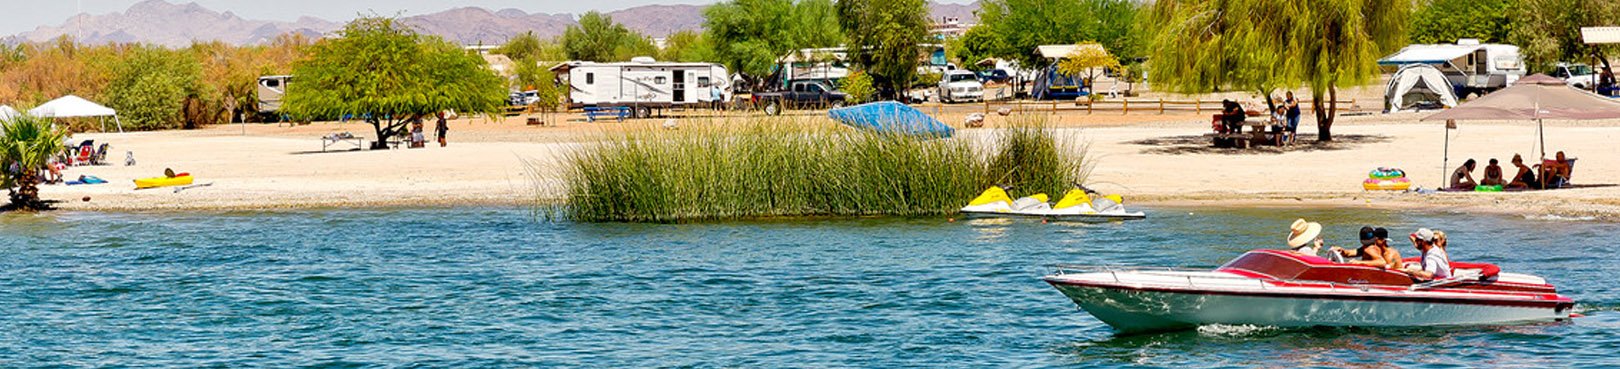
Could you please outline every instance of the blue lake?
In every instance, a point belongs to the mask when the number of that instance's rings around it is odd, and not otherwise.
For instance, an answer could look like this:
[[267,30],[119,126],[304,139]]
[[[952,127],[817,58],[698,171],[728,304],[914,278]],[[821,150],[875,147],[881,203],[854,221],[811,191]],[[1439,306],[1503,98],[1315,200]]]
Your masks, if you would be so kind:
[[[537,220],[524,208],[454,208],[164,214],[66,212],[0,216],[0,367],[1161,367],[1252,366],[1285,367],[1401,366],[1620,367],[1619,263],[1608,260],[1620,238],[1620,228],[1613,223],[1450,213],[1409,213],[1356,209],[1150,209],[1147,221],[1095,224],[929,218],[790,219],[670,225],[553,223]],[[1522,326],[1425,329],[1214,327],[1162,334],[1119,336],[1038,279],[1054,263],[1211,267],[1252,248],[1280,248],[1287,225],[1298,216],[1322,222],[1330,245],[1348,245],[1361,224],[1374,224],[1404,233],[1423,225],[1448,231],[1453,259],[1497,263],[1508,271],[1542,275],[1579,303],[1575,321]]]

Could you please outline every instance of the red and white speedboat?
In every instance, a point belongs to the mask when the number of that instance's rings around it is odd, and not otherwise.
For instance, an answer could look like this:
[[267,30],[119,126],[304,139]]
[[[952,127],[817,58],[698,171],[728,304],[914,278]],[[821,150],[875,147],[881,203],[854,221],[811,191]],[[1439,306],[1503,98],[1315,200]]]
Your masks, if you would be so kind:
[[1058,265],[1058,272],[1043,278],[1095,317],[1122,332],[1164,331],[1213,324],[1280,326],[1396,326],[1403,327],[1430,326],[1489,325],[1567,320],[1575,301],[1557,294],[1556,288],[1537,276],[1502,272],[1493,264],[1452,262],[1454,278],[1418,283],[1406,273],[1368,266],[1334,263],[1326,259],[1273,250],[1254,250],[1212,270],[1154,269]]

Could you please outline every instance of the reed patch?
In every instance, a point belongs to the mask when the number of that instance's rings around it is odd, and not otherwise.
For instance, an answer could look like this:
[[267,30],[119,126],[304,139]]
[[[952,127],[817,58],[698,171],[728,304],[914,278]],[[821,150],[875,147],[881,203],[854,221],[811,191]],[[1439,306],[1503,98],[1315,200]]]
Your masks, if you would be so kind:
[[1005,128],[962,131],[954,138],[929,140],[850,129],[821,119],[768,117],[755,119],[701,122],[670,130],[648,127],[605,133],[562,155],[563,201],[542,207],[550,217],[580,221],[674,222],[689,220],[784,216],[936,215],[954,212],[979,191],[994,184],[1012,185],[1026,192],[1060,193],[1086,178],[1085,148],[1074,134],[1051,129],[1042,118],[1026,118],[1009,123]]

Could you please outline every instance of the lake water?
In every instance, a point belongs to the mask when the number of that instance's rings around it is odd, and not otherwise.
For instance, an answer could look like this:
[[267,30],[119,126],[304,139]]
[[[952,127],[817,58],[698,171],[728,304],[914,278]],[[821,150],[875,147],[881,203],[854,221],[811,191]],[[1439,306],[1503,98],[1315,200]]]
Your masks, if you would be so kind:
[[[1100,224],[922,218],[795,219],[674,225],[547,223],[521,208],[458,208],[168,214],[67,212],[0,216],[0,367],[997,367],[1370,366],[1386,362],[1401,366],[1620,367],[1620,299],[1615,286],[1620,264],[1610,260],[1620,229],[1613,223],[1487,215],[1346,210],[1150,208],[1147,221]],[[1579,303],[1575,321],[1522,326],[1437,329],[1287,329],[1225,325],[1163,334],[1118,336],[1039,279],[1052,263],[1212,267],[1251,248],[1279,248],[1288,223],[1300,216],[1323,222],[1329,244],[1348,245],[1361,224],[1383,225],[1400,234],[1424,225],[1449,232],[1453,259],[1498,263],[1504,270],[1542,275]]]

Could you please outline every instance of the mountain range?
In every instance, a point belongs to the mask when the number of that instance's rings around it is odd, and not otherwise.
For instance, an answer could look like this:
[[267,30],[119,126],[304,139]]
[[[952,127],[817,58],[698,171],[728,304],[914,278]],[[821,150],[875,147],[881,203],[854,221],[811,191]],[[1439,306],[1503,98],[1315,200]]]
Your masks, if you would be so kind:
[[[133,5],[124,11],[98,15],[79,14],[56,26],[44,26],[6,38],[5,42],[44,42],[66,35],[89,44],[140,42],[176,47],[185,46],[194,41],[218,41],[239,45],[263,44],[284,33],[301,33],[316,37],[340,29],[344,23],[306,16],[291,22],[245,19],[229,11],[218,12],[194,3],[176,4],[161,0],[147,0]],[[577,24],[573,14],[530,13],[517,9],[492,10],[476,7],[464,7],[428,14],[405,17],[404,21],[429,34],[434,34],[462,44],[498,44],[519,33],[531,31],[542,37],[560,36],[568,25]],[[661,37],[678,31],[701,29],[704,18],[700,5],[647,5],[604,13],[630,29],[652,37]],[[968,23],[974,22],[978,4],[931,3],[931,19],[938,21],[946,17],[954,17]]]

